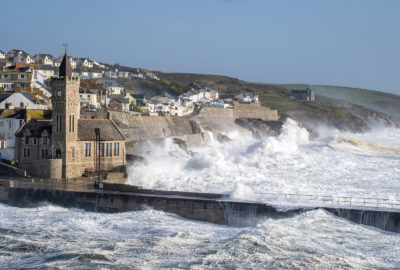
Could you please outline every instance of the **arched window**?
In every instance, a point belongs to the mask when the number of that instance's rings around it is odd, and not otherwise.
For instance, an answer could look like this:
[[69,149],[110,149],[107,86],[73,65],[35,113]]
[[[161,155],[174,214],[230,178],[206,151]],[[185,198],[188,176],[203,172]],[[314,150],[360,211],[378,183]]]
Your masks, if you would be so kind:
[[20,108],[24,108],[24,103],[22,101],[20,104]]
[[75,150],[73,147],[71,152],[72,158],[75,158]]

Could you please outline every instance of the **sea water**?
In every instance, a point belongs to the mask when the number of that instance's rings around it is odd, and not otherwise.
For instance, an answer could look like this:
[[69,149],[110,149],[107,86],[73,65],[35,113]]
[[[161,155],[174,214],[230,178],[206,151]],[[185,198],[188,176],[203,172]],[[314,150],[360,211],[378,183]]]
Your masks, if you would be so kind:
[[[152,210],[112,214],[96,213],[44,204],[29,208],[19,208],[0,204],[0,269],[159,269],[163,268],[184,269],[400,269],[400,234],[387,232],[371,227],[356,224],[332,215],[322,210],[315,210],[284,219],[261,218],[255,227],[231,227],[187,220],[175,215]],[[284,205],[288,202],[278,197],[271,197],[269,193],[276,193],[385,198],[396,200],[400,199],[400,136],[398,128],[377,128],[368,133],[358,134],[345,133],[327,128],[319,128],[319,138],[310,141],[308,132],[293,121],[287,120],[280,136],[255,139],[236,132],[229,134],[231,141],[223,144],[213,141],[206,147],[194,149],[194,156],[170,142],[165,149],[153,149],[146,157],[146,162],[130,167],[128,183],[158,189],[228,193],[232,199],[259,201]],[[305,204],[300,196],[290,203]]]

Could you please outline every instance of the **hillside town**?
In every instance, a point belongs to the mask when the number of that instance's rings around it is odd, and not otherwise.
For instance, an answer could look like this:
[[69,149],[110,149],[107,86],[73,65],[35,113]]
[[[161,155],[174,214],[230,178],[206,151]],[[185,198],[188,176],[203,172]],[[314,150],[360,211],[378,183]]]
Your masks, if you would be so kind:
[[[51,129],[43,126],[54,118],[54,110],[56,110],[54,102],[54,84],[53,79],[60,76],[63,60],[67,61],[71,69],[71,78],[80,78],[77,92],[79,92],[79,113],[76,117],[82,119],[106,118],[107,111],[125,112],[132,115],[153,116],[189,116],[203,107],[228,108],[233,108],[233,101],[244,103],[259,103],[258,96],[250,94],[241,94],[236,96],[226,95],[220,95],[217,89],[192,84],[188,91],[178,95],[173,95],[166,91],[159,95],[150,95],[122,85],[120,80],[146,80],[159,81],[160,79],[155,73],[139,68],[124,70],[113,69],[110,65],[86,58],[78,57],[74,58],[66,54],[57,58],[45,53],[38,53],[31,55],[23,50],[11,49],[6,53],[0,50],[0,160],[8,162],[20,161],[26,159],[43,159],[56,156],[55,150],[45,146],[46,137],[50,139]],[[26,147],[23,143],[26,136],[24,132],[38,137],[31,142],[35,145],[41,138],[43,147]],[[77,125],[83,129],[82,124]],[[27,142],[31,143],[28,137]]]

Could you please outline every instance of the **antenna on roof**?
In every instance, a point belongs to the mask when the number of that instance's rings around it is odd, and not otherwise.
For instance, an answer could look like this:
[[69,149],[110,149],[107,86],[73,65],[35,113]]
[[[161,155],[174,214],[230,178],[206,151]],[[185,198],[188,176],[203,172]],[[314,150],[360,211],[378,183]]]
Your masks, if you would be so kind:
[[67,52],[67,50],[69,46],[69,44],[65,43],[62,44],[62,45],[65,49],[65,55]]

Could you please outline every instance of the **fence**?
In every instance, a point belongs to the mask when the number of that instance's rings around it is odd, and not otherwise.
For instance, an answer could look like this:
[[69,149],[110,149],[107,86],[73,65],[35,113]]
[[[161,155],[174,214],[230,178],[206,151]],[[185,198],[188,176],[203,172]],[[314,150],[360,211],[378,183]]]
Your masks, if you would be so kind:
[[361,197],[339,196],[312,195],[294,194],[289,194],[281,193],[283,194],[273,193],[258,193],[256,194],[268,195],[272,199],[278,202],[281,200],[285,200],[285,202],[290,203],[304,203],[305,199],[307,204],[313,205],[317,204],[323,204],[317,206],[333,205],[362,207],[383,208],[391,208],[400,209],[400,200],[394,199],[379,198]]

